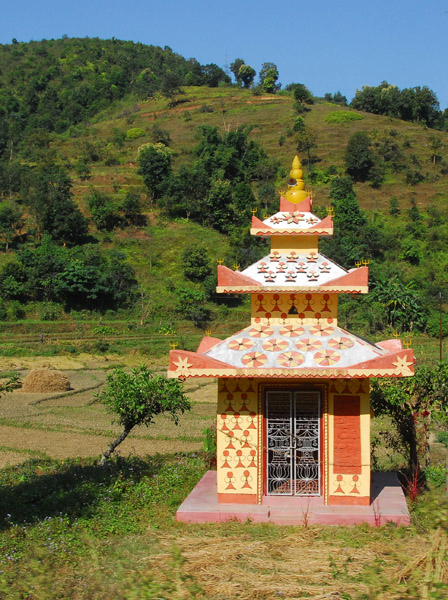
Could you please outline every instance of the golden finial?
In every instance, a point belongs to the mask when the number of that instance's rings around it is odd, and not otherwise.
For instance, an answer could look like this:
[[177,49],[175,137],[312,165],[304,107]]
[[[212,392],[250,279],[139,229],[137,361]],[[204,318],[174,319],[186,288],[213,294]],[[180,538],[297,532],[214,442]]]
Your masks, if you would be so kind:
[[361,265],[363,263],[360,261],[355,261],[355,265],[358,269]]
[[275,192],[277,193],[281,196],[284,197],[286,192],[285,188],[283,187],[279,189]]
[[263,216],[263,220],[267,220],[270,216],[271,215],[265,214]]
[[412,337],[410,336],[406,337],[408,338],[403,339],[403,344],[407,350],[411,346],[412,342]]
[[303,172],[301,168],[301,164],[298,156],[296,155],[292,163],[292,168],[290,172],[290,178],[288,182],[288,190],[284,197],[290,202],[296,204],[304,200],[308,197],[308,193],[304,190],[305,186],[303,179]]
[[178,342],[169,342],[169,345],[173,350],[177,348],[178,344]]
[[396,339],[400,338],[401,334],[401,332],[397,330],[394,330],[393,333],[393,337]]
[[220,265],[222,265],[224,261],[224,259],[220,258],[221,259],[216,259],[217,263]]
[[335,213],[335,211],[334,207],[330,206],[328,206],[326,207],[327,215],[334,217]]
[[369,265],[370,263],[370,259],[362,259],[362,265],[365,266]]
[[255,216],[256,212],[257,214],[258,208],[254,207],[256,208],[252,208],[251,211],[252,215]]
[[233,267],[235,271],[238,271],[240,267],[240,264],[234,264]]
[[210,336],[211,334],[211,330],[209,329],[207,330],[205,330],[205,334],[206,336]]

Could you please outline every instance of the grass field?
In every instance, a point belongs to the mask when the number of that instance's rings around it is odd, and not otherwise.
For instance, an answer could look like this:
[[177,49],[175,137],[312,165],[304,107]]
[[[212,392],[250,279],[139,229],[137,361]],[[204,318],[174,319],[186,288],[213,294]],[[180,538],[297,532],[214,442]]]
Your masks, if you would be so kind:
[[[412,524],[408,529],[394,527],[286,527],[231,522],[218,525],[185,525],[174,521],[177,507],[206,470],[202,449],[202,431],[212,423],[215,411],[215,383],[206,380],[187,383],[186,390],[193,402],[193,410],[182,417],[178,428],[161,416],[151,428],[140,428],[119,448],[119,456],[104,467],[98,467],[97,458],[118,431],[102,406],[94,402],[94,395],[105,382],[106,371],[100,357],[16,358],[22,378],[32,366],[59,366],[69,378],[73,389],[65,393],[41,394],[10,393],[0,400],[0,598],[7,600],[88,599],[167,599],[256,600],[316,598],[397,600],[404,598],[446,599],[448,592],[448,504],[440,487],[421,496],[411,508]],[[388,425],[384,421],[373,424],[374,433]],[[155,370],[164,370],[163,359],[152,363]],[[121,362],[132,361],[132,357],[120,357]],[[120,362],[110,358],[107,367]]]

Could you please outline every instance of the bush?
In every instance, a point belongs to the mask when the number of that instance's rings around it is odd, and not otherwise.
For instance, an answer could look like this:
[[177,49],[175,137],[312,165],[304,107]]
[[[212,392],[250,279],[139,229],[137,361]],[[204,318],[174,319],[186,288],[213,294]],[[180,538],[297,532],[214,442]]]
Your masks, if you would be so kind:
[[346,123],[353,121],[360,120],[364,119],[364,116],[354,112],[341,110],[339,111],[335,111],[328,114],[325,119],[325,122],[333,124]]
[[[432,336],[438,338],[440,334],[440,314],[438,310],[434,310],[430,312],[430,314],[427,323],[427,333]],[[448,314],[443,312],[442,315],[442,337],[444,338],[448,336]]]
[[135,127],[136,128],[131,128],[126,131],[126,139],[127,141],[131,141],[145,136],[146,132],[141,128]]

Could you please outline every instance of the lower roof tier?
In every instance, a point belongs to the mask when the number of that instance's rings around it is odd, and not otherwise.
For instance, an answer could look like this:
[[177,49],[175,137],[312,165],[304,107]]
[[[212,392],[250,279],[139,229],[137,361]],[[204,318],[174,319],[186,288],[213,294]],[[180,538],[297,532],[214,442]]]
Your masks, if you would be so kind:
[[339,377],[347,378],[403,376],[413,376],[414,355],[412,349],[403,349],[400,340],[390,340],[373,344],[335,325],[317,322],[313,324],[255,325],[248,327],[224,340],[205,336],[196,352],[174,350],[170,352],[170,364],[168,375],[172,377],[296,377],[328,378]]

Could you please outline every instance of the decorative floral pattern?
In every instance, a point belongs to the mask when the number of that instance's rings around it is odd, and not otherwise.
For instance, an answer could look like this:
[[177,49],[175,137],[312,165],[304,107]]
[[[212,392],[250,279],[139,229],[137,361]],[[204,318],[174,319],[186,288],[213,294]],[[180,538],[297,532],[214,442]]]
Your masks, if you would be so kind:
[[353,340],[347,337],[334,337],[336,338],[332,338],[328,341],[328,345],[332,348],[342,350],[351,348],[354,344]]
[[336,363],[340,360],[340,353],[334,350],[329,350],[325,350],[318,352],[314,355],[314,361],[322,366],[330,366]]
[[273,335],[274,331],[271,327],[262,325],[258,325],[260,326],[255,326],[250,329],[249,331],[249,335],[254,338],[265,338],[269,337]]
[[253,347],[254,343],[253,341],[248,338],[234,338],[236,339],[230,341],[228,344],[228,348],[232,350],[237,351],[248,350]]
[[277,361],[280,366],[293,368],[299,366],[303,363],[305,359],[304,355],[298,352],[290,351],[292,352],[287,352],[279,355]]
[[260,367],[264,365],[267,361],[267,357],[265,354],[258,352],[251,352],[244,355],[241,359],[242,363],[247,367]]
[[323,324],[317,323],[317,324],[310,327],[310,334],[321,337],[324,337],[330,335],[335,332],[334,331],[334,327]]
[[265,351],[272,352],[277,352],[285,350],[288,347],[289,343],[285,340],[284,340],[273,338],[270,339],[264,342],[262,346]]
[[281,336],[288,337],[298,337],[303,334],[305,331],[304,327],[293,325],[287,325],[283,327],[282,327],[279,332]]
[[315,338],[303,338],[296,343],[296,348],[305,352],[315,351],[320,349],[322,346],[322,342],[319,340]]

